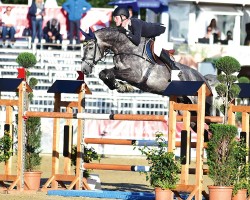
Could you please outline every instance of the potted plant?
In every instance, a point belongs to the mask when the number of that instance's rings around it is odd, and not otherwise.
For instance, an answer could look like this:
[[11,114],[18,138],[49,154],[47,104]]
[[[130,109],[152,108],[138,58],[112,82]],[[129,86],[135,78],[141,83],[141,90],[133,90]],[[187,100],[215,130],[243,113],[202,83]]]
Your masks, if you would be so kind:
[[[41,137],[42,133],[41,128],[41,119],[37,117],[33,117],[26,119],[26,124],[25,147],[25,158],[24,169],[25,167],[24,178],[25,183],[24,185],[24,189],[37,190],[40,188],[41,173],[43,173],[41,171],[37,171],[37,167],[41,164],[40,150],[41,146]],[[30,74],[27,70],[28,68],[33,67],[35,66],[37,62],[36,57],[32,53],[24,52],[19,54],[16,60],[16,61],[21,67],[25,68],[26,72],[25,76],[25,80],[28,80],[28,83],[32,90],[35,86],[36,86],[38,82],[36,78],[29,78]],[[33,97],[33,92],[29,93],[26,100],[27,100],[27,108]]]
[[[239,159],[238,148],[238,141],[236,140],[237,132],[237,128],[232,125],[227,125],[228,115],[228,109],[229,105],[238,95],[240,91],[239,86],[235,84],[237,78],[233,73],[240,71],[241,65],[234,57],[226,56],[218,59],[215,63],[216,68],[223,73],[218,75],[218,79],[219,83],[215,88],[218,94],[219,98],[222,98],[223,103],[220,109],[224,116],[223,124],[211,124],[209,127],[210,131],[212,134],[211,138],[208,143],[207,150],[207,163],[209,167],[209,177],[213,180],[214,184],[213,186],[208,186],[209,190],[209,196],[210,200],[217,199],[231,200],[232,194],[233,185],[237,177],[236,174],[241,164],[238,159]],[[228,191],[228,195],[221,191],[221,189]],[[223,196],[219,196],[221,193]]]
[[246,146],[246,142],[242,139],[236,144],[238,145],[236,151],[236,153],[238,157],[237,161],[239,162],[239,166],[236,174],[236,178],[234,184],[233,192],[233,196],[232,200],[246,200],[247,198],[247,191],[250,191],[249,189],[250,185],[249,182],[250,168],[249,163],[246,162],[246,157],[248,154],[248,152]]
[[26,133],[25,154],[25,166],[24,179],[26,184],[24,185],[24,189],[37,190],[40,188],[40,184],[41,176],[42,172],[37,170],[38,166],[40,166],[42,157],[41,159],[40,155],[41,151],[40,149],[41,147],[41,138],[42,134],[41,127],[41,119],[37,117],[31,117],[26,120]]
[[168,152],[167,149],[167,142],[164,137],[162,133],[156,133],[156,144],[158,144],[154,147],[143,146],[138,148],[142,155],[145,155],[148,162],[150,166],[150,168],[148,172],[142,172],[146,174],[146,180],[150,180],[150,185],[155,188],[155,190],[156,200],[159,200],[163,199],[161,195],[164,193],[168,193],[166,197],[164,197],[165,200],[169,200],[173,199],[173,192],[170,190],[175,188],[179,179],[179,175],[181,168],[181,166],[180,161],[175,160],[175,156],[173,152]]
[[236,180],[234,184],[233,192],[233,196],[232,200],[246,200],[249,192],[250,190],[250,184],[248,179],[249,175],[249,164],[244,164],[246,165],[241,165],[243,166],[239,169],[239,173]]

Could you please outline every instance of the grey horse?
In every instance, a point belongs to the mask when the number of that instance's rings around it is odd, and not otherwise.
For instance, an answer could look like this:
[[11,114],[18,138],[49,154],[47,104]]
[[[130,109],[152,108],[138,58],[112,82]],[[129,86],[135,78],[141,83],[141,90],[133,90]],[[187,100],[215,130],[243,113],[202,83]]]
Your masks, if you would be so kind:
[[[171,81],[171,69],[166,65],[162,64],[158,64],[148,57],[146,52],[148,41],[151,39],[145,38],[141,38],[140,46],[135,46],[124,34],[119,32],[117,28],[110,27],[101,29],[94,32],[90,31],[88,34],[82,31],[85,37],[85,41],[86,43],[83,48],[84,51],[82,61],[82,71],[87,75],[91,73],[94,66],[111,50],[114,54],[113,59],[114,67],[112,68],[102,70],[99,74],[99,78],[112,90],[116,89],[119,92],[127,92],[131,91],[131,85],[138,88],[143,91],[161,95],[163,95],[165,89],[167,88]],[[181,71],[179,74],[179,79],[183,81],[203,81],[207,84],[207,80],[198,71],[180,63],[176,63],[176,65]],[[187,98],[191,101],[187,103],[195,103],[193,99]]]

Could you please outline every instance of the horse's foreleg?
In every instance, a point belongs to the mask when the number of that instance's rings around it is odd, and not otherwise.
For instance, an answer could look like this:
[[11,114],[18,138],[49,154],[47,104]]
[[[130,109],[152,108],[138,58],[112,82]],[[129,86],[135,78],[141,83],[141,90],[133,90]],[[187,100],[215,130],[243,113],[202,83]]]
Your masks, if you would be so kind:
[[115,82],[116,82],[114,73],[112,73],[114,72],[108,69],[106,69],[102,70],[99,74],[99,77],[109,88],[111,90],[117,89]]
[[102,70],[99,74],[99,77],[109,88],[111,90],[117,89],[118,92],[130,92],[134,90],[132,86],[128,84],[121,81],[118,81],[114,78],[116,78],[116,76],[114,72],[115,71],[112,67],[111,69],[106,69]]

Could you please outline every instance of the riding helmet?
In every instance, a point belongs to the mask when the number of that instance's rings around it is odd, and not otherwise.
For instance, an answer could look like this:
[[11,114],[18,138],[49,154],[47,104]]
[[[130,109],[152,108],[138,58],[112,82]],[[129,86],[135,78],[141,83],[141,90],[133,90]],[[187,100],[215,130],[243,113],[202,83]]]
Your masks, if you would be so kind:
[[117,7],[113,12],[112,16],[113,14],[113,18],[115,16],[119,16],[123,15],[127,17],[128,19],[129,17],[129,12],[127,8],[121,7]]

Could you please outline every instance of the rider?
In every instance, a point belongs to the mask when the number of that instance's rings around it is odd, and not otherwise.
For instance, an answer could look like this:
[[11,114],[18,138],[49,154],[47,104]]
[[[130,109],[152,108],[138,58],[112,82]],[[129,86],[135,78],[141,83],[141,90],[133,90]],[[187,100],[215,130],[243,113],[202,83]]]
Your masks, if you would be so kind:
[[139,19],[135,18],[130,18],[128,9],[123,7],[117,7],[113,12],[113,18],[115,22],[117,27],[120,27],[119,31],[123,33],[128,37],[131,42],[137,46],[140,44],[141,37],[151,38],[155,38],[154,48],[154,52],[162,61],[170,66],[171,70],[179,70],[174,63],[167,52],[163,50],[162,45],[162,41],[156,36],[159,36],[164,33],[166,29],[163,24],[157,23],[149,23]]

